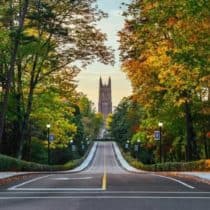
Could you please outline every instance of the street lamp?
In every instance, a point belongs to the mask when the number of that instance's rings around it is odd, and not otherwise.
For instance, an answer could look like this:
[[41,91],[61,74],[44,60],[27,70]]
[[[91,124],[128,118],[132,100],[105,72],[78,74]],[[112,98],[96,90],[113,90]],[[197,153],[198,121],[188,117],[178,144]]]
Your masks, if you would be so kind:
[[162,131],[163,123],[161,122],[158,123],[160,135],[160,147],[159,145],[160,149],[160,164],[162,161]]
[[82,151],[85,149],[84,142],[82,140],[81,145]]
[[140,144],[141,140],[139,139],[137,139],[137,144],[135,145],[135,149],[136,155],[135,153],[136,158],[138,158],[138,154],[140,149]]
[[89,139],[90,138],[86,137],[86,142],[88,146],[89,144]]
[[47,129],[47,133],[48,147],[48,166],[50,163],[50,129],[51,125],[49,124],[46,125]]
[[0,102],[2,102],[3,94],[3,89],[1,85],[0,86]]

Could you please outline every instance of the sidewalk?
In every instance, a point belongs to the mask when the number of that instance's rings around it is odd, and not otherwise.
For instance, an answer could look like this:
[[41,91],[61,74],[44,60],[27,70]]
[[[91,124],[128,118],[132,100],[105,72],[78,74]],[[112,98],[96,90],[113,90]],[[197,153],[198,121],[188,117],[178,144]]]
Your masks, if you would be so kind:
[[0,172],[0,179],[8,178],[11,177],[24,174],[29,174],[32,172]]
[[180,174],[187,175],[187,176],[191,176],[199,178],[203,180],[210,181],[210,172],[180,172]]

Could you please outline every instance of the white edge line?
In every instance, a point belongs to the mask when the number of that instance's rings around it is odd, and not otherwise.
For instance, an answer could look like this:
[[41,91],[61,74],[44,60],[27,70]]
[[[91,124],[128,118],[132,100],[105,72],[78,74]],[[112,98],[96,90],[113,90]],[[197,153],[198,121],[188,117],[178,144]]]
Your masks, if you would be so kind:
[[51,180],[63,181],[74,180],[89,180],[94,178],[92,177],[84,177],[78,178],[80,177],[76,178],[77,177],[74,178],[60,177],[56,178],[51,178]]
[[16,189],[12,189],[10,190],[19,191],[103,191],[103,189],[101,188],[14,188]]
[[88,155],[84,161],[77,167],[73,169],[66,171],[64,172],[80,172],[87,168],[93,159],[97,148],[98,142],[94,142],[94,143]]
[[17,190],[17,188],[22,186],[33,182],[50,176],[52,175],[46,175],[44,176],[38,177],[27,181],[17,185],[13,186],[7,189],[10,190]]
[[[142,171],[135,168],[129,165],[129,163],[125,160],[120,151],[118,146],[114,141],[113,146],[114,144],[114,149],[118,159],[120,162],[120,163],[123,167],[124,168],[128,171],[131,172],[139,173],[139,174],[143,172],[147,172],[146,171]],[[177,179],[170,177],[165,176],[152,173],[151,174],[151,175],[156,176],[157,176],[168,179],[172,181],[174,181],[188,188],[192,189],[196,188],[192,186]]]
[[128,163],[123,156],[119,148],[119,147],[116,142],[112,142],[113,148],[114,146],[114,151],[118,160],[119,164],[120,162],[121,167],[127,171],[133,173],[131,172],[138,173],[142,173],[147,171],[140,170],[135,168]]
[[195,189],[196,188],[186,183],[174,178],[166,176],[155,174],[151,174],[151,175],[160,177],[168,179],[178,183],[186,187],[191,189]]
[[[199,191],[197,192],[193,191],[189,191],[179,192],[178,191],[174,192],[170,191],[171,192],[163,191],[103,191],[102,188],[92,188],[92,190],[89,190],[91,191],[86,193],[90,194],[94,194],[98,193],[107,194],[142,194],[140,193],[149,194],[210,194],[210,192],[203,192]],[[48,193],[51,194],[55,193],[55,192],[52,192],[52,190],[43,192],[45,190],[40,190],[42,191],[36,192],[32,191],[34,192],[26,191],[28,192],[20,191],[18,192],[19,194],[32,193],[37,193],[44,194]],[[69,191],[70,192],[64,192],[56,191],[56,193],[57,194],[75,193],[76,194],[84,194],[84,192],[78,190],[78,191],[73,192]],[[14,191],[15,192],[10,192],[10,194],[16,194],[16,192]],[[0,194],[5,194],[5,192],[0,192]],[[26,188],[22,188],[20,189],[24,189]],[[67,188],[68,190],[71,188]],[[96,190],[96,192],[93,191]],[[77,188],[80,189],[82,188]],[[18,189],[16,190],[17,191],[18,191]],[[99,191],[101,192],[98,192]]]
[[182,197],[164,196],[36,196],[20,197],[16,196],[18,197],[0,197],[0,200],[4,200],[19,199],[181,199],[185,200],[194,199],[205,199],[209,200],[210,198],[210,197],[197,197],[199,196],[193,197],[194,196],[188,197]]
[[[88,157],[84,160],[82,164],[76,168],[68,171],[64,171],[67,172],[79,172],[85,169],[89,164],[92,160],[94,156],[98,142],[94,142],[94,144],[91,149],[91,150],[88,155]],[[40,177],[27,181],[22,183],[11,187],[7,189],[10,190],[17,190],[17,188],[26,184],[39,180],[43,178],[49,177],[51,175],[48,175]]]

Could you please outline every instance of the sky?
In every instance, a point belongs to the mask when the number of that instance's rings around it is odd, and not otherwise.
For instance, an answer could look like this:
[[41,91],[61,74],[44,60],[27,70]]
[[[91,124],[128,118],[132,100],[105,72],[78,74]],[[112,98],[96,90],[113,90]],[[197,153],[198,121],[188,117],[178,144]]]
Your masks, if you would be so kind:
[[88,66],[80,72],[77,78],[78,82],[78,86],[77,90],[82,92],[86,94],[90,100],[94,102],[96,109],[98,108],[99,81],[100,75],[104,83],[108,83],[108,78],[110,75],[112,82],[112,99],[113,107],[117,106],[120,101],[123,97],[131,95],[131,88],[130,81],[126,77],[125,73],[120,70],[119,53],[118,48],[119,46],[117,32],[121,30],[123,26],[123,17],[121,16],[122,10],[120,7],[122,2],[128,3],[131,0],[97,0],[99,8],[108,13],[109,17],[99,22],[98,26],[103,32],[107,33],[108,38],[107,42],[106,42],[108,46],[112,46],[115,51],[115,56],[116,62],[114,66],[101,64],[96,62]]

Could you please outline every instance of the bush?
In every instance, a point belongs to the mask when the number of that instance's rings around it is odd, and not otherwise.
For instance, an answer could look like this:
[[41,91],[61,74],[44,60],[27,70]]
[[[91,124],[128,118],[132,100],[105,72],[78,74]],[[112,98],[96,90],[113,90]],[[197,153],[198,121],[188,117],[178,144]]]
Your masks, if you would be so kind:
[[149,171],[210,171],[210,159],[206,160],[201,160],[189,162],[170,162],[160,163],[149,165],[145,165],[139,161],[138,161],[132,157],[130,153],[125,153],[121,151],[124,157],[128,162],[129,164],[138,169]]
[[72,169],[79,165],[87,156],[92,146],[92,144],[91,144],[88,149],[86,153],[82,158],[74,160],[72,160],[68,162],[63,165],[50,165],[42,164],[20,160],[17,159],[12,157],[0,154],[0,171],[51,171],[68,170]]

